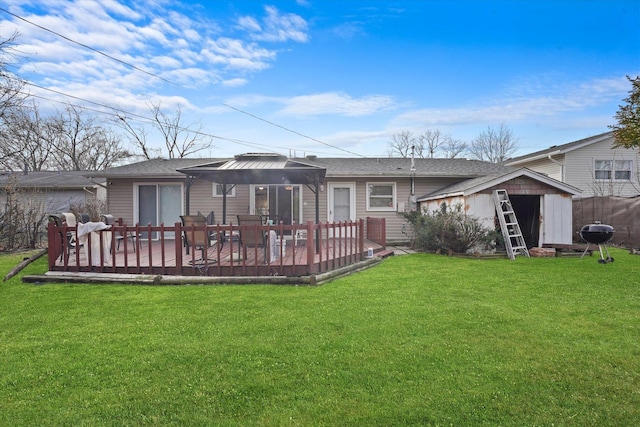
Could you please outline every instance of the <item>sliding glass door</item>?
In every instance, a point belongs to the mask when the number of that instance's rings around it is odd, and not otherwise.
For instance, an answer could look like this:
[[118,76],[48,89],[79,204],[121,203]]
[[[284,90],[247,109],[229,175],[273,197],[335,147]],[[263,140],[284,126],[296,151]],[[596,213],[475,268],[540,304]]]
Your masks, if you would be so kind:
[[252,210],[257,214],[265,216],[274,221],[274,223],[282,221],[285,224],[299,224],[302,218],[301,209],[301,185],[254,185],[252,192],[252,201],[251,199]]
[[[137,222],[142,226],[149,224],[156,226],[163,223],[168,226],[173,226],[175,222],[179,222],[182,211],[182,185],[178,184],[138,184],[136,188],[137,212]],[[172,233],[166,233],[166,237],[170,238],[174,237]],[[152,238],[157,237],[153,234]]]

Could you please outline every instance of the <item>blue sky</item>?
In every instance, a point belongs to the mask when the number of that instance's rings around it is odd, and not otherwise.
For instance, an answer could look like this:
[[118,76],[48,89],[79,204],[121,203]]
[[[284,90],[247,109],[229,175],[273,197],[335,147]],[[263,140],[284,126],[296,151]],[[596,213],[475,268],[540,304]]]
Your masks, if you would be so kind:
[[[249,152],[275,151],[285,154],[331,156],[388,156],[391,135],[407,130],[415,135],[434,129],[468,143],[484,130],[504,123],[516,134],[519,155],[608,131],[619,105],[631,87],[625,76],[640,74],[640,0],[566,1],[519,0],[331,1],[211,1],[5,0],[0,13],[0,36],[4,39],[17,30],[20,61],[12,70],[35,85],[29,92],[50,99],[105,110],[85,100],[149,117],[146,103],[160,103],[168,113],[181,106],[185,123],[202,122],[204,132],[216,136],[214,149],[200,155],[217,157]],[[44,108],[63,108],[63,104],[39,100]],[[99,51],[105,56],[57,36],[54,32]]]

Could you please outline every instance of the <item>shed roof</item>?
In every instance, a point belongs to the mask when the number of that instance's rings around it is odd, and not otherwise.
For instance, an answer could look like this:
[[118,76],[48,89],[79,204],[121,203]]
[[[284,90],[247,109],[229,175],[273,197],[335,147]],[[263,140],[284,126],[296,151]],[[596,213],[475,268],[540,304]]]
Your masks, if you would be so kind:
[[572,195],[576,195],[580,193],[579,189],[549,177],[545,175],[526,168],[519,168],[506,173],[489,175],[468,180],[457,183],[419,197],[417,201],[426,201],[458,196],[466,196],[477,193],[505,182],[518,177],[526,176],[534,180],[538,181]]

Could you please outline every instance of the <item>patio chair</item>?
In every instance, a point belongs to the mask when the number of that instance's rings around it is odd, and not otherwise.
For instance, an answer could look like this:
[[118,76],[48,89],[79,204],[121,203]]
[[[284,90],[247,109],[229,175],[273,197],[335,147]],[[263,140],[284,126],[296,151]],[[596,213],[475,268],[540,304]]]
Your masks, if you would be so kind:
[[[65,253],[64,249],[66,248],[67,255],[70,255],[71,248],[76,246],[72,242],[75,238],[73,231],[67,231],[64,236],[61,230],[59,233],[60,234],[62,249],[60,257],[61,261]],[[49,222],[53,222],[57,227],[63,227],[65,222],[63,214],[49,214]]]
[[212,246],[209,237],[209,233],[205,229],[206,225],[207,225],[205,216],[199,215],[184,215],[179,217],[181,218],[183,227],[195,227],[195,230],[183,230],[184,243],[187,249],[185,253],[189,254],[190,247],[201,250],[201,258],[195,262],[203,262],[207,259],[206,255],[206,251],[208,247]]
[[[75,214],[74,214],[70,212],[65,212],[61,213],[62,220],[66,223],[68,227],[77,227],[77,222]],[[71,232],[69,232],[70,236],[68,236],[69,239],[69,243],[73,246],[75,246],[76,242],[76,238],[75,233]]]
[[[115,240],[117,241],[116,250],[119,250],[120,243],[126,238],[130,239],[133,247],[134,252],[136,252],[136,240],[140,237],[133,232],[126,232],[126,236],[124,232],[118,232],[115,236]],[[116,220],[114,216],[110,214],[102,214],[100,217],[102,222],[107,225],[112,226],[117,225]]]
[[[208,231],[209,236],[210,246],[212,246],[216,242],[220,245],[220,249],[222,249],[227,238],[225,231],[221,231],[219,237],[216,231],[210,230]],[[206,223],[208,226],[212,226],[216,225],[215,220],[215,214],[212,210],[205,218]],[[205,216],[198,210],[197,215],[200,216]]]
[[263,248],[263,257],[265,264],[267,259],[267,237],[262,227],[263,223],[262,217],[259,215],[237,215],[238,225],[240,227],[239,236],[239,244],[243,251],[243,259],[247,259],[247,247],[259,247]]
[[79,213],[78,216],[78,222],[87,224],[86,223],[90,222],[90,218],[89,214],[85,213]]

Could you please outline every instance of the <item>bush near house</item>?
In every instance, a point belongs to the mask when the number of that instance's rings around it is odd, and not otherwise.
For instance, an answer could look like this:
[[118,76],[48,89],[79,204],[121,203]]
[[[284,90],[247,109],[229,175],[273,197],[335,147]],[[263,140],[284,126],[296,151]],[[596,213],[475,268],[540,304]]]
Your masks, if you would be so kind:
[[444,252],[465,253],[471,251],[485,251],[494,247],[497,232],[482,225],[478,218],[465,214],[460,205],[452,207],[443,202],[439,210],[431,212],[426,211],[422,212],[416,211],[409,212],[404,214],[411,227],[411,244],[415,249],[426,252]]

